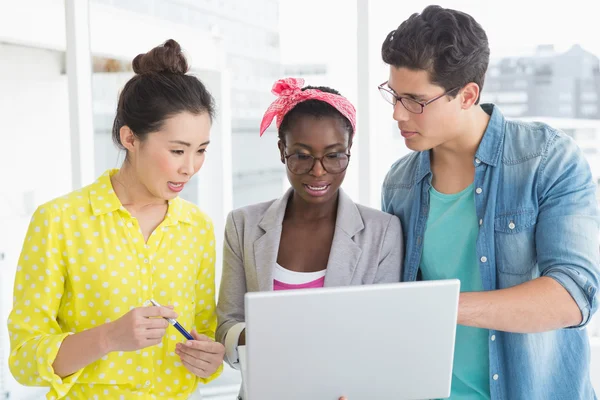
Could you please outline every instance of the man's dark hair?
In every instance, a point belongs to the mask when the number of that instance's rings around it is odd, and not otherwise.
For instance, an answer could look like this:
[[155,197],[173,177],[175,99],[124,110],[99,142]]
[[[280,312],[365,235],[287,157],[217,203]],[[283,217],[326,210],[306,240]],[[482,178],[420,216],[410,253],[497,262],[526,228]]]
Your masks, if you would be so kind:
[[448,90],[474,82],[479,86],[481,92],[489,62],[490,52],[486,33],[473,17],[465,13],[436,6],[428,6],[421,14],[415,13],[397,28],[388,34],[382,46],[382,57],[384,62],[397,68],[407,68],[413,70],[424,70],[429,72],[431,82]]

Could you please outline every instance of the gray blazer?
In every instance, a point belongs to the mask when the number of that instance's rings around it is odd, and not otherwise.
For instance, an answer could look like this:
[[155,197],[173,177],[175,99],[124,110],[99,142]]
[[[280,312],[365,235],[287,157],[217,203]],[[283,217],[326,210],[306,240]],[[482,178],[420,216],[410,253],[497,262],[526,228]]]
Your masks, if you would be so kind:
[[[276,263],[282,229],[282,223],[289,197],[294,192],[291,188],[282,198],[268,202],[252,205],[235,210],[228,214],[225,231],[222,278],[217,308],[218,324],[216,335],[216,340],[224,344],[226,334],[233,325],[245,321],[244,294],[248,292],[273,290],[273,268]],[[332,245],[327,265],[324,285],[327,287],[400,282],[403,257],[403,241],[401,225],[398,217],[371,208],[355,204],[340,188],[336,224]]]

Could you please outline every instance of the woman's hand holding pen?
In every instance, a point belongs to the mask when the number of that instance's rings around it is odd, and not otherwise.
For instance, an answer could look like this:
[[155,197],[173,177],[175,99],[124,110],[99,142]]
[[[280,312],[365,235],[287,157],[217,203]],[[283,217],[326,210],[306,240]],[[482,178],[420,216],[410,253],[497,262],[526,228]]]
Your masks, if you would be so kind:
[[173,306],[164,306],[162,307],[152,306],[134,308],[118,319],[107,324],[107,329],[105,337],[108,352],[119,351],[134,351],[151,346],[159,344],[165,334],[169,323],[163,318],[177,318],[177,314],[173,310]]
[[182,343],[178,343],[175,351],[179,356],[183,364],[190,372],[199,377],[203,378],[207,378],[216,372],[223,362],[225,351],[224,346],[220,343],[214,341],[207,336],[198,334],[195,330],[191,330],[191,335],[196,339]]

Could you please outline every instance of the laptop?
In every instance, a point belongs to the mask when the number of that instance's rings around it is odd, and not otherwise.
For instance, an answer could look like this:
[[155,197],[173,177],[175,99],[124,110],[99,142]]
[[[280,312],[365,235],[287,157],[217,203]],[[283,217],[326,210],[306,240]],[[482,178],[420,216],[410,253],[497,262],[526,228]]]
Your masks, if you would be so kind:
[[456,280],[433,281],[267,292],[254,292],[245,294],[246,328],[246,346],[239,351],[244,384],[245,400],[336,400],[341,396],[347,396],[349,400],[393,399],[398,400],[422,400],[436,398],[446,398],[450,396],[460,282]]

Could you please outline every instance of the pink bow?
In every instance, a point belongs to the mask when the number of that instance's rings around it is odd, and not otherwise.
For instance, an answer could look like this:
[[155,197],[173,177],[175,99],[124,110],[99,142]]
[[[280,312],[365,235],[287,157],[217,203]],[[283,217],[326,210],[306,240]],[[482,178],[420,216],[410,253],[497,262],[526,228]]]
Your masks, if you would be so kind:
[[263,117],[260,127],[260,137],[270,125],[275,117],[276,119],[276,125],[278,129],[286,114],[294,108],[299,103],[309,100],[319,100],[327,103],[334,107],[345,117],[350,121],[354,131],[356,130],[356,111],[353,105],[344,97],[314,89],[301,90],[304,84],[304,79],[300,78],[287,78],[276,81],[272,88],[272,93],[279,96],[268,108]]

